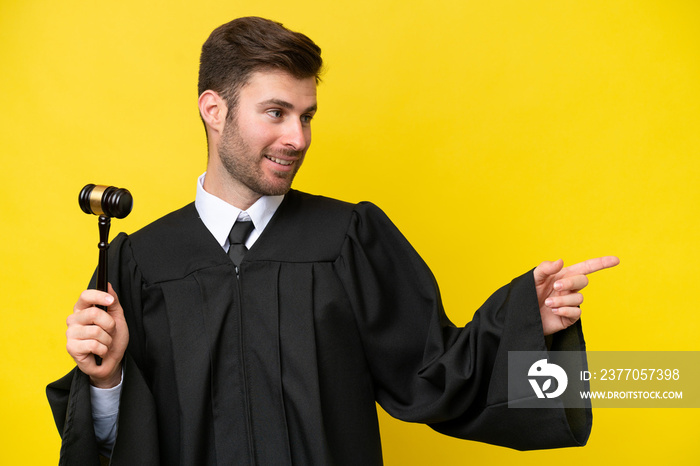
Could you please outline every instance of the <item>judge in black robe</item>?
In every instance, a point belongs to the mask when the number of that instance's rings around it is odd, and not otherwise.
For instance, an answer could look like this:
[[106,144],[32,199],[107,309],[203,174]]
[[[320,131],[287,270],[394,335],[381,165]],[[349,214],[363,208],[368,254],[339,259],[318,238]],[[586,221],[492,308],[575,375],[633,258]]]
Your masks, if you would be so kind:
[[[482,305],[466,328],[455,328],[444,313],[437,286],[428,267],[383,212],[370,203],[350,204],[291,190],[241,265],[238,278],[232,261],[202,223],[192,203],[129,236],[120,234],[110,246],[110,279],[124,309],[130,335],[112,465],[150,464],[373,465],[382,463],[375,401],[397,419],[425,423],[448,435],[522,449],[552,448],[585,444],[591,428],[591,409],[508,409],[507,372],[508,351],[547,351],[532,271],[498,290]],[[77,369],[48,387],[48,394],[62,439],[61,464],[98,464],[98,455],[92,423],[88,377]],[[580,322],[552,336],[551,350],[585,350]]]

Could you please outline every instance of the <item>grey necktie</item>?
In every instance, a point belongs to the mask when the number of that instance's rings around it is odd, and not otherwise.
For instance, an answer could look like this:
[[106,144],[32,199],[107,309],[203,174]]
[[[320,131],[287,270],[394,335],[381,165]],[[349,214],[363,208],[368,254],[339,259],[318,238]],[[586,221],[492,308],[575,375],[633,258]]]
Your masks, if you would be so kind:
[[254,226],[252,221],[243,221],[237,220],[229,233],[229,240],[230,246],[228,251],[228,255],[231,259],[236,267],[237,269],[242,261],[244,256],[248,250],[245,245],[246,240]]

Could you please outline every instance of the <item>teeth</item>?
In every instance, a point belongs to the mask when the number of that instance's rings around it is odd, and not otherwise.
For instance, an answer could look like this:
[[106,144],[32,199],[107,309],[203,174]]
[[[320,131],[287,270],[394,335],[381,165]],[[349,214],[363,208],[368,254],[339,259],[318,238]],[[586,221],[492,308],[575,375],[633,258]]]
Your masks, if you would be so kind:
[[290,165],[294,162],[293,161],[289,161],[276,158],[269,156],[265,156],[269,159],[276,163],[286,166]]

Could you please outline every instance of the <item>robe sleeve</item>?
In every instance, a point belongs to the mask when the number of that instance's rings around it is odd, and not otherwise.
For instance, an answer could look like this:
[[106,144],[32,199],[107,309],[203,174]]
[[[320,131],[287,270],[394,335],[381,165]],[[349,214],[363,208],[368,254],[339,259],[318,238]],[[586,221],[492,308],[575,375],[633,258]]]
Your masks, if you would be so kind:
[[[130,317],[139,307],[140,275],[129,252],[128,236],[121,234],[112,241],[109,251],[109,281],[115,289],[129,321],[130,343],[123,361],[124,375],[117,426],[117,436],[110,461],[99,455],[94,430],[89,378],[76,367],[69,374],[47,386],[47,397],[52,410],[55,422],[62,439],[59,465],[98,465],[108,463],[114,465],[151,465],[159,463],[159,448],[156,409],[152,394],[134,358],[141,353],[142,329],[138,320]],[[94,276],[90,286],[94,288]]]
[[[109,461],[99,455],[94,431],[89,384],[89,377],[76,368],[68,374],[47,386],[47,396],[62,440],[60,454],[59,465],[100,465]],[[117,430],[118,434],[109,464],[116,465],[148,465],[159,464],[158,438],[155,406],[143,378],[134,363],[125,358],[124,378]]]
[[[476,311],[472,321],[463,328],[456,328],[446,316],[435,279],[426,264],[381,210],[369,203],[360,203],[356,209],[335,267],[353,308],[366,357],[374,381],[376,401],[392,416],[406,421],[427,423],[436,430],[452,436],[520,449],[538,449],[582,445],[586,443],[591,427],[590,409],[545,408],[541,409],[508,408],[507,369],[508,351],[547,351],[542,327],[532,271],[525,273],[497,291]],[[552,350],[585,350],[580,322],[554,335]]]

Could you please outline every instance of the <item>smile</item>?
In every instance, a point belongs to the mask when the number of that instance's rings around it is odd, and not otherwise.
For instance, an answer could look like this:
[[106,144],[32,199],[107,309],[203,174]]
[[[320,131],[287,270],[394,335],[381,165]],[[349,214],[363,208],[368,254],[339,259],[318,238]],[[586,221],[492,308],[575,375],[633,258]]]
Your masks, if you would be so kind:
[[286,166],[290,165],[295,161],[291,160],[285,160],[265,155],[266,158],[278,164]]

